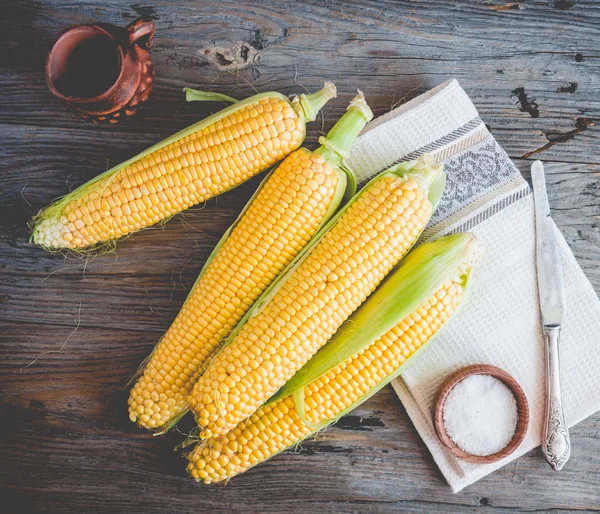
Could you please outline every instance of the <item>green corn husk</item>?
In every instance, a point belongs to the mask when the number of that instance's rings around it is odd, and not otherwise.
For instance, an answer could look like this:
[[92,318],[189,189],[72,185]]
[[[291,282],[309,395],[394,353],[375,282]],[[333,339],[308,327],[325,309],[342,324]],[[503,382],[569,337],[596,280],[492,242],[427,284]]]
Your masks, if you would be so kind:
[[207,102],[214,101],[218,101],[226,103],[234,104],[238,102],[239,100],[224,94],[212,92],[207,92],[186,87],[182,90],[186,93],[186,102],[198,101]]

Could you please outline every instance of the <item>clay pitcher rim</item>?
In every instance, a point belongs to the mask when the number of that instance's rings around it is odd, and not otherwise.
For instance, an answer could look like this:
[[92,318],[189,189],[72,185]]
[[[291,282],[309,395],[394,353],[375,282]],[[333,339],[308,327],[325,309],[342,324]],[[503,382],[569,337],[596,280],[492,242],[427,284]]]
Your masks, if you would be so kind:
[[[97,25],[91,24],[81,24],[68,27],[58,36],[48,54],[46,61],[46,80],[49,88],[53,95],[62,100],[67,101],[75,101],[79,103],[94,103],[106,99],[114,92],[122,77],[124,72],[123,59],[124,61],[124,54],[121,46],[111,33],[105,29]],[[110,87],[105,91],[99,95],[92,97],[81,97],[65,95],[58,91],[53,82],[50,71],[50,66],[53,55],[59,43],[70,34],[80,30],[93,30],[109,39],[116,49],[118,58],[119,73]]]

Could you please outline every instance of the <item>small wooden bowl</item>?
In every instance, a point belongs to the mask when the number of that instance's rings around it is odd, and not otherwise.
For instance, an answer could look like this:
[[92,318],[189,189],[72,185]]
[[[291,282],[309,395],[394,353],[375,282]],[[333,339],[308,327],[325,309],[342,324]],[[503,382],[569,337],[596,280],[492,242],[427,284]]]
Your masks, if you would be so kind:
[[[527,432],[529,420],[529,407],[525,393],[515,379],[505,371],[497,367],[485,364],[479,364],[464,367],[448,377],[442,385],[437,397],[434,413],[434,425],[437,436],[445,448],[453,455],[468,462],[482,464],[495,462],[504,458],[513,453],[522,442]],[[443,419],[443,410],[444,404],[450,392],[460,382],[471,375],[488,375],[496,378],[503,382],[512,392],[516,399],[518,411],[518,420],[514,436],[505,448],[496,453],[485,456],[480,456],[469,454],[456,445],[447,433]]]

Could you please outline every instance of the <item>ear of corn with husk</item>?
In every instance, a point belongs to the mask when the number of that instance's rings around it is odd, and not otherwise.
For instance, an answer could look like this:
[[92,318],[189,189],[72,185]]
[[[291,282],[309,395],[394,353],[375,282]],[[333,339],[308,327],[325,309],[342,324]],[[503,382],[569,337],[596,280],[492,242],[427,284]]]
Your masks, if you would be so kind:
[[130,419],[145,428],[167,430],[187,411],[186,399],[199,375],[218,347],[219,342],[227,336],[254,302],[332,216],[354,182],[348,179],[349,174],[340,169],[339,165],[355,138],[372,116],[361,92],[352,102],[347,112],[321,141],[322,146],[314,152],[301,148],[290,155],[268,175],[235,222],[225,234],[205,264],[181,311],[147,362],[143,373],[130,393],[129,404]]
[[440,166],[435,166],[430,158],[422,158],[410,169],[400,166],[383,173],[374,179],[325,227],[320,235],[303,252],[288,272],[270,287],[245,316],[194,387],[187,401],[202,428],[201,437],[206,438],[222,435],[253,413],[281,387],[318,351],[415,243],[430,218],[434,207],[428,195],[436,202],[445,181]]
[[427,243],[413,251],[386,280],[361,306],[323,349],[319,352],[264,406],[229,432],[202,442],[188,456],[188,471],[196,480],[211,483],[227,480],[312,435],[359,405],[403,372],[423,346],[433,339],[443,325],[465,299],[471,270],[480,250],[477,241],[470,234],[458,234]]
[[[335,96],[335,86],[328,82],[321,91],[311,95],[302,95],[292,100],[276,92],[262,93],[236,103],[166,139],[134,157],[98,176],[41,211],[32,221],[32,241],[47,249],[82,249],[109,243],[116,239],[160,222],[195,205],[235,187],[256,174],[266,169],[299,147],[304,139],[306,131],[305,122],[314,120],[319,109],[331,98]],[[215,95],[208,96],[188,91],[188,99],[216,100]],[[220,94],[218,99],[234,101],[230,98]]]

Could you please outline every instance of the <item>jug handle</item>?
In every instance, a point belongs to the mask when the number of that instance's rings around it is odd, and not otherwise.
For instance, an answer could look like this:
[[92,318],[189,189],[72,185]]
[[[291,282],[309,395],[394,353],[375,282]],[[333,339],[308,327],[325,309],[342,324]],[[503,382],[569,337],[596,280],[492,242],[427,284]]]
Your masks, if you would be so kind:
[[[128,42],[129,46],[133,46],[134,44],[138,44],[147,50],[151,50],[153,36],[155,32],[155,23],[150,20],[139,19],[129,24],[126,28],[128,35]],[[145,41],[139,41],[143,38],[146,38]]]

